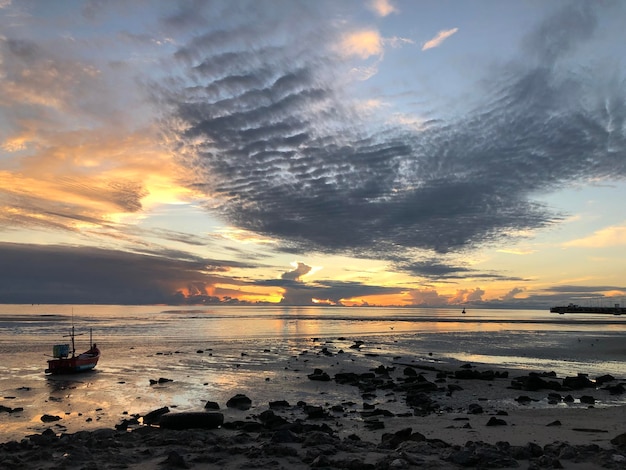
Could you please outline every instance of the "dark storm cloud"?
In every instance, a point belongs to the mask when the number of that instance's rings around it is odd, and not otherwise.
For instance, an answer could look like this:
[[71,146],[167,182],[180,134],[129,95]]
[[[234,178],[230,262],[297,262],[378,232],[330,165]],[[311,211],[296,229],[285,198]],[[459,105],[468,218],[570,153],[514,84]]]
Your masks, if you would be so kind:
[[179,291],[186,288],[196,300],[211,299],[207,294],[207,288],[218,282],[226,281],[230,284],[238,284],[235,280],[222,277],[223,273],[235,264],[216,260],[192,258],[186,253],[184,259],[172,258],[173,252],[153,256],[93,248],[44,245],[30,245],[7,243],[0,243],[0,303],[66,303],[69,298],[75,303],[122,304],[180,303],[183,299]]
[[[623,179],[626,175],[625,141],[626,93],[623,78],[607,79],[604,70],[596,71],[588,64],[571,69],[568,60],[578,47],[594,35],[597,22],[592,7],[574,3],[558,11],[528,35],[521,58],[492,71],[492,77],[481,91],[480,106],[449,120],[435,118],[421,133],[373,124],[341,104],[344,91],[331,71],[340,59],[321,51],[305,53],[300,49],[261,46],[252,51],[241,46],[240,27],[200,36],[179,49],[177,56],[187,71],[183,79],[166,84],[163,93],[171,113],[171,122],[178,124],[179,152],[194,156],[186,162],[198,171],[197,185],[218,198],[220,214],[236,226],[283,240],[285,251],[316,250],[397,259],[417,248],[443,253],[499,242],[518,231],[540,229],[557,223],[561,216],[531,198],[560,187],[609,177]],[[464,269],[434,265],[429,269],[414,264],[413,269],[427,274],[464,275]]]
[[378,286],[365,284],[357,282],[331,281],[322,281],[314,283],[305,283],[290,279],[259,280],[255,284],[266,287],[279,287],[283,289],[283,298],[281,303],[288,305],[314,305],[313,299],[317,299],[323,301],[329,301],[330,303],[340,305],[346,300],[371,296],[400,294],[407,288]]
[[626,292],[626,286],[588,286],[566,285],[560,285],[558,286],[554,286],[544,289],[544,291],[562,294],[575,294],[598,293],[610,291],[619,291]]
[[500,274],[483,273],[473,269],[461,266],[443,263],[434,259],[428,259],[423,261],[408,263],[397,264],[397,268],[415,275],[431,279],[441,280],[450,279],[465,279],[470,278],[515,281],[525,281],[521,278],[507,276]]

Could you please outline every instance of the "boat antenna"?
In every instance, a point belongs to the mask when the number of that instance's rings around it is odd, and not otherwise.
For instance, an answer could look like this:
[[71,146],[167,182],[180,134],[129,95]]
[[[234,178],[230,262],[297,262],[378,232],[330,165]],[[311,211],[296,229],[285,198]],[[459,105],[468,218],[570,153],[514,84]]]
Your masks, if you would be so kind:
[[72,357],[76,356],[75,355],[75,336],[74,319],[73,306],[71,311],[72,313],[72,320],[71,335],[70,333],[72,344]]

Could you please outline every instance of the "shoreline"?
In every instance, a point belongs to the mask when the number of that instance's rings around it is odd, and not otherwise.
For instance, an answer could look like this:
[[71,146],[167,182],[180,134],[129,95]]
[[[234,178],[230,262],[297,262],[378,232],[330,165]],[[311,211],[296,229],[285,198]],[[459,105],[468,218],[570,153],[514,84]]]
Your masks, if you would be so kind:
[[[475,460],[476,466],[498,465],[502,468],[535,468],[542,462],[557,460],[567,468],[622,468],[626,463],[626,406],[624,398],[625,377],[559,377],[547,371],[518,370],[486,364],[464,363],[450,359],[413,358],[379,354],[363,347],[356,341],[351,349],[341,350],[331,343],[318,342],[295,357],[281,357],[274,366],[293,376],[294,389],[282,389],[261,373],[255,386],[241,392],[251,400],[247,409],[231,408],[224,402],[213,404],[225,422],[220,428],[172,430],[141,423],[146,415],[155,409],[134,409],[121,416],[115,426],[70,432],[63,423],[64,417],[39,425],[42,432],[0,444],[0,466],[8,468],[56,468],[60,465],[95,464],[95,468],[162,468],[164,462],[171,467],[233,469],[269,465],[278,468],[410,468],[417,465],[432,468],[460,468]],[[208,413],[202,408],[178,410],[176,405],[168,407],[170,415],[182,412]],[[0,423],[20,416],[9,412],[1,414]],[[274,388],[271,396],[260,391],[271,384]],[[156,384],[166,392],[171,383]],[[348,466],[350,460],[362,466]],[[207,446],[215,450],[207,456]]]

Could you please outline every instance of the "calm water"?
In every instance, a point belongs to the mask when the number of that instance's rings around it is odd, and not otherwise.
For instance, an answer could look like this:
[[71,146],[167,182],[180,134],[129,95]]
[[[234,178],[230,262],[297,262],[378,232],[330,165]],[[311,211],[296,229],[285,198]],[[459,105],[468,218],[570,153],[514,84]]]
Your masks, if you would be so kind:
[[[69,430],[118,424],[124,412],[142,413],[160,406],[174,406],[180,409],[199,409],[208,399],[222,404],[235,393],[255,394],[260,403],[291,393],[301,399],[317,399],[319,386],[301,379],[315,367],[335,367],[312,354],[305,360],[303,354],[326,345],[330,348],[356,354],[350,347],[357,340],[365,341],[358,358],[366,367],[380,365],[380,356],[399,357],[401,361],[423,361],[445,363],[454,360],[514,367],[538,371],[554,371],[563,376],[584,372],[594,376],[607,373],[626,378],[626,316],[598,315],[559,315],[544,311],[512,310],[470,310],[465,314],[455,309],[282,307],[225,307],[0,305],[0,405],[25,408],[21,413],[0,413],[0,441],[45,429],[39,418],[43,413],[63,415],[62,426]],[[77,332],[86,334],[76,338],[77,352],[88,349],[90,327],[103,355],[95,371],[78,377],[46,377],[43,372],[53,345],[65,342],[73,321]],[[160,386],[149,386],[149,379],[171,378],[174,382]]]

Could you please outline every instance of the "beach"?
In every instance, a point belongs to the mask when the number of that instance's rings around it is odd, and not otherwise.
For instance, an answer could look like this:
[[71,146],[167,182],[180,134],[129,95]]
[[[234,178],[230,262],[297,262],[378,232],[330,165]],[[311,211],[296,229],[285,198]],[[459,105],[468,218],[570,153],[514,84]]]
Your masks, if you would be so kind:
[[[626,463],[626,406],[623,402],[624,377],[598,377],[575,374],[569,378],[549,371],[517,370],[424,355],[396,355],[387,343],[384,348],[366,337],[362,340],[335,339],[331,340],[311,339],[287,351],[267,344],[239,353],[239,361],[229,379],[239,382],[229,395],[212,394],[209,382],[192,384],[182,365],[219,354],[219,350],[185,349],[174,351],[152,350],[151,359],[178,365],[161,369],[166,375],[141,376],[145,393],[162,396],[160,400],[127,399],[127,409],[116,409],[105,401],[108,391],[94,387],[107,372],[96,371],[75,377],[65,376],[50,379],[61,388],[29,411],[5,410],[0,416],[3,428],[27,418],[33,432],[21,439],[9,440],[0,447],[1,468],[297,468],[623,468]],[[169,415],[219,414],[224,418],[221,426],[196,429],[193,419],[181,429],[163,429],[157,420],[146,425],[144,418],[151,412],[167,408]],[[14,398],[3,398],[3,405],[22,402],[33,390],[16,386]],[[123,397],[133,371],[128,370],[125,381],[122,370],[114,386]],[[248,406],[234,407],[226,405],[235,395],[250,398]],[[196,406],[176,397],[194,395]],[[410,344],[402,343],[399,350],[410,350]],[[87,392],[89,401],[79,398]],[[91,408],[101,400],[99,409]]]
[[[124,344],[112,335],[101,338],[102,361],[93,372],[71,376],[41,376],[41,364],[11,365],[11,379],[3,372],[0,423],[2,433],[1,468],[429,468],[625,468],[626,374],[621,374],[623,350],[619,331],[584,331],[564,337],[549,332],[558,348],[572,349],[567,361],[531,356],[522,368],[517,352],[503,359],[490,331],[434,333],[431,338],[404,331],[396,320],[385,334],[356,334],[355,330],[333,326],[333,334],[317,329],[318,336],[296,335],[280,338],[225,338],[200,341],[191,331],[186,342],[156,322],[163,333],[161,339]],[[182,429],[169,429],[150,416],[163,412],[181,421]],[[501,331],[497,333],[499,341],[537,337],[537,332]],[[40,342],[22,346],[25,356],[41,362]],[[450,343],[469,342],[452,355]],[[228,404],[234,397],[245,397],[243,405]],[[220,425],[206,419],[219,415]],[[351,334],[335,337],[337,329]]]

